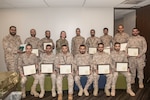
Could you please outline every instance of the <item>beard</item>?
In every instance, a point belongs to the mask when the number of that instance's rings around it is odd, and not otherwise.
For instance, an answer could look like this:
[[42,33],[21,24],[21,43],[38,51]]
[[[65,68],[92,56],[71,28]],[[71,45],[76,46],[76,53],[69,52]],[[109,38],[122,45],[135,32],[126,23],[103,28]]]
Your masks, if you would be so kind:
[[14,36],[17,34],[14,32],[10,32],[11,35]]
[[35,34],[31,34],[31,37],[35,37],[37,35]]
[[50,37],[51,36],[47,36],[45,37],[49,39]]
[[92,34],[91,33],[91,37],[94,37],[96,35]]

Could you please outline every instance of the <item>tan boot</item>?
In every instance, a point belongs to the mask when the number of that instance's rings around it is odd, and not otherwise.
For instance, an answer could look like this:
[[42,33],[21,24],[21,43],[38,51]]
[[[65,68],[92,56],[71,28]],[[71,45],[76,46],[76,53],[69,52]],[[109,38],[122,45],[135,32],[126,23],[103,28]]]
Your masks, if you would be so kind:
[[135,94],[131,89],[130,87],[128,90],[127,88],[127,93],[131,95],[129,96],[135,96]]
[[33,95],[35,96],[33,97],[39,97],[39,93],[36,91],[36,87],[34,85],[33,87],[32,85],[30,94]]
[[39,97],[39,98],[43,98],[45,93],[45,90],[41,90]]
[[22,98],[26,98],[26,91],[24,86],[21,90],[22,92]]
[[58,100],[62,100],[63,97],[62,94],[58,94]]
[[56,97],[56,91],[54,90],[52,90],[52,97]]
[[143,83],[139,83],[139,88],[142,88],[140,89],[144,88],[144,84]]
[[87,89],[84,89],[84,92],[85,96],[89,96],[89,93]]
[[82,96],[83,94],[83,89],[80,89],[78,93],[78,96]]
[[108,88],[105,88],[105,90],[106,96],[110,96],[110,92]]
[[115,89],[111,89],[111,96],[115,96]]
[[68,95],[68,100],[73,100],[73,95],[71,94]]
[[95,88],[93,92],[93,95],[96,96],[98,95],[98,88]]

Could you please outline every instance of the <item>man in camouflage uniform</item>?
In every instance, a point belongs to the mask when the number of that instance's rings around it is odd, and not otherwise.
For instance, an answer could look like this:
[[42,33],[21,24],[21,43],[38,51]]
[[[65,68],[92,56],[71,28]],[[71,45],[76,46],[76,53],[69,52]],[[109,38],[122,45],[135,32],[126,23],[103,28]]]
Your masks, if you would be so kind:
[[72,38],[71,48],[71,52],[74,56],[79,53],[79,49],[78,51],[80,45],[85,44],[85,38],[81,36],[80,35],[80,28],[77,28],[76,31],[76,36]]
[[123,43],[127,43],[129,39],[129,35],[128,34],[124,32],[124,26],[123,25],[119,25],[118,28],[118,33],[115,34],[114,39],[114,44],[116,42]]
[[133,28],[132,31],[132,35],[129,39],[127,46],[127,48],[133,47],[134,48],[138,48],[139,50],[139,55],[136,57],[129,57],[129,65],[131,73],[131,83],[133,84],[135,83],[136,71],[137,69],[137,74],[139,75],[137,75],[139,79],[139,88],[144,88],[143,81],[144,77],[143,72],[143,70],[145,66],[145,54],[147,50],[147,44],[145,38],[139,35],[139,30],[137,28]]
[[[89,54],[86,53],[86,46],[84,45],[80,45],[79,49],[80,53],[76,55],[75,54],[74,63],[73,62],[76,74],[75,77],[75,82],[79,89],[78,96],[82,96],[84,91],[85,96],[89,96],[88,89],[90,85],[91,85],[93,81],[93,77],[92,72],[88,77],[87,75],[88,79],[87,82],[84,88],[84,90],[81,84],[80,79],[81,76],[79,76],[78,71],[79,73],[78,68],[78,67],[83,65],[87,65],[91,66],[91,71],[92,69],[92,60]],[[93,93],[95,96],[94,92]]]
[[[21,85],[22,97],[25,98],[26,96],[25,90],[25,86],[27,79],[27,75],[26,77],[23,73],[23,66],[32,65],[36,65],[36,69],[38,70],[38,63],[36,55],[31,52],[32,50],[32,45],[31,44],[27,44],[26,47],[26,52],[21,55],[20,56],[18,60],[18,68],[20,73],[21,79]],[[39,97],[39,93],[37,92],[36,91],[36,87],[39,81],[39,79],[45,78],[43,76],[38,74],[33,74],[35,75],[31,75],[34,77],[34,81],[32,86],[31,89],[31,93],[30,91],[31,95],[34,95],[35,97]],[[41,83],[40,86],[41,88]]]
[[[53,64],[55,60],[55,56],[52,52],[52,50],[53,50],[51,45],[47,45],[46,48],[45,53],[41,54],[40,57],[40,61],[41,59],[39,66],[41,64],[48,63],[52,63]],[[54,71],[51,75],[52,83],[52,97],[56,97],[56,90],[55,92],[56,88],[56,71]],[[43,95],[40,96],[44,96],[45,90],[44,91],[44,86],[45,74],[42,75],[44,75],[44,79],[41,79],[38,81],[42,83],[42,87]],[[55,68],[53,69],[55,70]]]
[[16,27],[14,26],[10,26],[9,30],[10,34],[5,37],[4,36],[2,43],[3,41],[3,45],[5,60],[7,68],[8,71],[12,71],[17,72],[17,62],[19,54],[19,52],[22,52],[18,50],[20,49],[19,48],[22,42],[21,43],[21,39],[19,35],[16,35]]
[[43,38],[39,41],[38,46],[38,47],[40,51],[41,52],[45,52],[44,47],[44,43],[52,43],[53,50],[54,48],[54,43],[52,39],[50,38],[51,36],[51,32],[48,30],[46,30],[45,33],[45,38]]
[[[61,51],[61,46],[63,45],[67,45],[69,47],[68,41],[66,39],[66,32],[65,31],[61,31],[60,37],[61,38],[57,40],[56,43],[56,54],[60,53]],[[68,47],[68,49],[69,49],[69,48]]]
[[[73,55],[72,54],[68,52],[68,47],[66,45],[62,45],[62,52],[61,52],[58,54],[57,55],[55,61],[55,66],[57,67],[57,71],[59,72],[60,65],[63,64],[71,64],[72,66],[73,60]],[[73,100],[73,88],[74,84],[73,73],[69,74],[66,75],[68,78],[68,100]],[[65,75],[62,75],[58,73],[57,79],[57,88],[58,96],[58,100],[62,100],[63,95],[62,94],[62,82],[63,78]],[[75,69],[72,69],[72,73],[73,71]]]
[[[117,62],[122,62],[120,63],[128,62],[127,56],[125,52],[121,51],[120,50],[120,43],[118,42],[117,41],[114,45],[114,51],[112,51],[110,55],[112,59],[113,63],[114,67],[115,66]],[[132,91],[131,86],[131,75],[129,71],[125,72],[127,71],[119,72],[122,74],[126,77],[127,89],[127,94],[128,92],[131,96],[135,96],[135,93]],[[115,71],[113,74],[115,75],[113,75],[112,86],[111,95],[114,96],[115,96],[115,91],[116,83],[118,76],[118,72]]]
[[33,49],[38,49],[38,43],[40,40],[40,39],[36,37],[36,30],[35,29],[31,29],[30,32],[31,37],[28,37],[25,41],[24,43],[27,44],[31,44]]
[[103,31],[104,35],[100,37],[100,42],[104,44],[105,47],[111,47],[111,46],[113,42],[113,40],[112,35],[111,37],[108,33],[108,28],[104,28]]
[[[95,54],[93,56],[94,72],[94,74],[97,74],[98,71],[97,66],[99,64],[110,64],[111,69],[110,67],[110,73],[108,74],[106,74],[107,80],[106,78],[105,90],[106,96],[110,96],[110,91],[109,90],[111,87],[111,85],[113,74],[112,72],[114,67],[113,68],[112,61],[112,60],[109,54],[104,52],[103,53],[104,48],[104,44],[103,43],[99,43],[97,48],[98,52]],[[98,92],[98,86],[99,75],[94,75],[94,82],[96,86],[94,87],[97,88],[97,91],[95,92]]]
[[92,47],[93,48],[97,48],[97,46],[100,41],[100,39],[99,38],[95,36],[95,30],[93,29],[90,30],[91,37],[89,37],[87,38],[86,43],[87,49]]

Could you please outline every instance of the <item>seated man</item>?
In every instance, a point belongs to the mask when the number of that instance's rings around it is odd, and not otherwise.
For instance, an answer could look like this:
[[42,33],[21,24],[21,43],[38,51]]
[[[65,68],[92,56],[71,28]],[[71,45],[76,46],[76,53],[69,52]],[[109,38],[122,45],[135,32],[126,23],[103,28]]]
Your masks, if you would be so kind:
[[[59,53],[56,57],[55,61],[55,65],[57,69],[58,72],[59,72],[60,66],[62,64],[66,64],[64,65],[71,64],[72,66],[73,59],[73,55],[72,54],[68,52],[68,46],[66,45],[62,45],[62,52]],[[74,84],[73,73],[69,74],[66,75],[68,78],[68,89],[69,87],[68,92],[68,100],[73,100],[73,88]],[[62,92],[62,82],[63,78],[65,75],[60,74],[60,73],[58,73],[57,80],[57,88],[58,96],[58,100],[62,100],[63,95]]]
[[[20,55],[19,59],[18,60],[18,68],[20,73],[21,79],[21,84],[22,98],[25,98],[26,96],[25,86],[27,79],[28,78],[24,75],[23,70],[23,66],[31,65],[35,65],[37,70],[38,70],[38,62],[36,54],[33,54],[32,51],[32,46],[31,44],[27,44],[26,47],[26,52],[24,54]],[[31,89],[31,93],[30,91],[31,95],[34,95],[35,97],[39,97],[39,93],[37,92],[36,91],[36,87],[39,81],[39,79],[45,78],[41,75],[40,76],[37,72],[37,74],[31,75],[34,77],[34,81],[32,86]],[[41,88],[41,83],[40,86]]]
[[[41,60],[39,65],[46,63],[50,63],[53,64],[55,60],[55,56],[52,52],[53,49],[51,45],[46,45],[46,49],[44,54],[43,52],[40,56],[40,60]],[[55,71],[51,74],[52,84],[52,97],[56,97],[56,90],[55,92],[56,86],[56,71]],[[39,80],[40,83],[41,81],[42,87],[41,88],[42,90],[40,91],[44,91],[43,92],[40,97],[42,98],[44,95],[45,94],[44,85],[45,74],[40,74],[43,75],[44,78]]]
[[[128,62],[127,55],[125,52],[121,51],[120,50],[120,43],[118,42],[117,41],[114,45],[114,51],[111,52],[111,55],[110,53],[114,66],[117,65],[114,63],[119,62]],[[120,72],[122,74],[126,77],[127,87],[127,94],[128,92],[131,96],[135,96],[135,93],[132,91],[131,86],[131,75],[129,71],[130,70],[126,71]],[[113,76],[112,85],[111,95],[114,96],[115,96],[115,91],[116,83],[118,76],[118,72],[115,71]]]
[[[90,55],[86,53],[86,46],[84,45],[80,45],[79,47],[79,51],[80,53],[75,55],[74,61],[73,65],[74,64],[75,71],[76,73],[75,78],[75,82],[79,89],[79,91],[78,96],[82,96],[84,91],[85,96],[89,96],[88,89],[91,84],[92,84],[93,80],[93,76],[91,73],[88,77],[87,75],[88,79],[87,82],[84,88],[84,90],[81,84],[80,79],[81,76],[79,76],[78,71],[79,70],[77,70],[79,66],[86,65],[87,65],[91,66],[91,62],[92,60]],[[94,93],[93,93],[94,95],[96,94]]]

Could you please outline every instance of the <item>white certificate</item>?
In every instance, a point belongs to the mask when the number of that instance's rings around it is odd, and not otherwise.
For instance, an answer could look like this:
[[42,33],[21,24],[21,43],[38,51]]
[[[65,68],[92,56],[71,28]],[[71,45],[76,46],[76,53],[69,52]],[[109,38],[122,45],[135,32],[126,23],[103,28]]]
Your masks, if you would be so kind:
[[116,65],[116,71],[127,71],[128,69],[128,63],[126,62],[122,62],[124,63],[117,62]]
[[134,56],[132,57],[138,56],[139,52],[139,49],[137,48],[128,48],[128,52],[127,50],[129,56]]
[[23,69],[24,75],[29,75],[36,74],[36,69],[35,65],[26,65],[28,66],[23,66]]
[[86,66],[79,66],[78,69],[79,75],[90,75],[90,66],[88,65]]
[[38,49],[32,49],[32,53],[36,54],[36,56],[39,56],[39,52]]
[[120,46],[120,51],[123,51],[124,50],[125,52],[127,44],[128,43],[121,43]]
[[110,53],[110,48],[104,48],[104,52],[108,53],[109,55]]
[[49,45],[53,46],[52,42],[48,42],[50,43],[43,43],[44,49],[45,50],[46,50],[46,46]]
[[68,74],[72,73],[72,65],[60,65],[60,74]]
[[26,45],[28,44],[22,44],[19,46],[19,50],[23,51],[24,53],[26,50]]
[[98,67],[98,74],[109,74],[110,72],[110,65],[108,64],[99,64]]
[[89,54],[95,54],[97,52],[97,48],[89,48]]
[[41,73],[53,73],[53,64],[47,63],[48,64],[44,63],[46,64],[41,64],[40,69],[41,67]]

